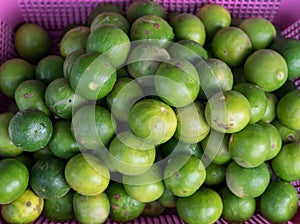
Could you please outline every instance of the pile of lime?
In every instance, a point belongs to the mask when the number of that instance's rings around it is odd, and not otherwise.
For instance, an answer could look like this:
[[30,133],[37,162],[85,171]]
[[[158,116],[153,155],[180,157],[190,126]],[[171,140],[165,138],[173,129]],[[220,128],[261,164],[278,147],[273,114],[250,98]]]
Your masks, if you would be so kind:
[[139,0],[131,3],[126,10],[112,4],[101,4],[90,13],[86,24],[73,24],[62,30],[58,53],[51,52],[51,39],[45,29],[39,25],[28,23],[20,25],[14,33],[17,57],[5,61],[0,68],[0,91],[11,99],[12,103],[0,117],[0,194],[1,216],[8,223],[30,223],[42,215],[56,222],[65,222],[75,219],[81,223],[103,223],[109,219],[119,222],[127,222],[141,216],[149,217],[159,216],[169,209],[176,210],[179,217],[186,223],[213,223],[221,218],[230,223],[241,223],[247,221],[257,212],[273,223],[283,223],[293,218],[298,209],[298,194],[291,182],[300,180],[300,93],[292,82],[300,76],[300,41],[283,37],[277,27],[266,19],[255,17],[236,20],[225,7],[215,4],[204,4],[196,13],[166,12],[161,4],[149,0]]

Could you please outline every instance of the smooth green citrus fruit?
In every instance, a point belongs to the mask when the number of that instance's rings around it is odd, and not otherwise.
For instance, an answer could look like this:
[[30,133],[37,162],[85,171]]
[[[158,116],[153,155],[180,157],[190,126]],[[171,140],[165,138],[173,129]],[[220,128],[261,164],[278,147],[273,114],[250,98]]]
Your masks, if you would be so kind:
[[227,27],[229,27],[231,23],[231,17],[230,13],[224,6],[217,4],[207,4],[203,6],[196,12],[196,16],[198,16],[202,22],[204,24],[207,36],[207,40],[210,41],[214,36],[216,32],[222,28]]
[[180,218],[186,223],[211,224],[215,223],[221,216],[223,208],[222,200],[219,194],[215,191],[209,188],[202,188],[194,194],[188,197],[182,197],[178,198],[177,203],[177,211]]
[[45,29],[41,26],[37,24],[30,23],[26,23],[19,26],[15,32],[14,41],[17,52],[21,58],[23,58],[28,61],[35,63],[37,63],[37,62],[48,54],[50,50],[50,45],[51,41],[49,35]]
[[248,36],[251,41],[254,50],[260,49],[267,48],[271,45],[274,40],[276,36],[276,30],[274,26],[271,22],[266,19],[257,17],[253,17],[243,20],[239,26],[239,28],[243,30]]
[[177,124],[177,119],[174,110],[169,106],[163,102],[159,100],[155,99],[142,99],[133,106],[130,111],[129,116],[129,121],[130,127],[134,134],[142,140],[154,145],[160,144],[165,142],[169,140],[174,134],[176,130]]
[[78,58],[79,57],[85,53],[85,50],[84,50],[80,49],[82,50],[77,50],[71,53],[65,58],[63,66],[63,73],[65,78],[69,79],[70,77],[71,70],[74,63]]
[[103,12],[115,12],[120,14],[124,16],[125,14],[124,10],[119,6],[115,4],[105,3],[101,3],[101,4],[94,8],[92,10],[89,14],[88,17],[88,25],[90,26],[92,22],[96,16]]
[[273,50],[269,49],[259,49],[250,55],[246,60],[244,64],[244,70],[246,79],[250,82],[258,85],[264,91],[269,92],[274,91],[282,86],[286,81],[288,77],[288,70],[286,62],[284,58],[280,54]]
[[103,164],[103,162],[96,157],[90,154],[84,153],[86,154],[78,154],[74,156],[67,162],[64,173],[66,181],[70,185],[72,189],[83,195],[97,195],[105,191],[109,183],[110,174],[108,169]]
[[256,200],[253,198],[241,198],[232,193],[227,187],[225,187],[220,190],[220,194],[223,202],[223,207],[222,218],[226,221],[232,223],[240,223],[245,222],[251,218],[253,216],[256,209]]
[[289,128],[296,130],[300,130],[300,102],[300,91],[296,90],[292,90],[294,91],[289,92],[282,97],[279,101],[277,105],[277,117],[280,123],[281,123]]
[[73,197],[73,203],[75,218],[81,223],[104,223],[107,219],[109,215],[110,209],[110,205],[109,200],[106,193],[102,191],[102,193],[96,195],[90,196],[82,195],[78,193],[75,193]]
[[272,161],[272,167],[277,176],[284,180],[288,181],[292,181],[300,179],[300,161],[300,155],[300,147],[299,143],[289,143],[284,145],[278,154]]
[[230,154],[232,159],[239,165],[243,167],[248,168],[256,167],[262,164],[266,159],[270,149],[270,143],[271,145],[269,134],[265,130],[265,129],[258,124],[253,124],[249,123],[245,128],[238,132],[232,134],[229,141],[229,146],[228,144]]
[[207,166],[206,167],[206,175],[205,184],[208,186],[217,185],[221,184],[225,182],[225,174],[227,165],[217,165],[213,163],[211,163]]
[[34,70],[32,65],[28,62],[22,59],[16,58],[14,59],[7,60],[1,65],[0,70],[0,89],[2,93],[11,98],[13,98],[16,90],[19,84],[28,79],[32,79],[34,76]]
[[260,207],[260,211],[265,218],[269,221],[273,223],[283,223],[288,221],[292,219],[295,215],[297,211],[298,205],[298,197],[297,192],[293,185],[287,182],[283,181],[276,181],[271,183],[261,197],[259,203]]
[[35,194],[32,190],[28,189],[23,193],[23,194],[11,203],[6,205],[2,205],[1,208],[1,214],[4,220],[8,223],[20,224],[23,223],[31,223],[35,221],[42,213],[44,206],[44,199]]
[[65,161],[59,159],[55,157],[48,158],[43,158],[37,161],[33,166],[30,173],[30,185],[34,192],[39,196],[45,199],[52,198],[58,198],[63,196],[69,192],[70,188],[64,177]]
[[85,50],[86,48],[86,42],[88,37],[90,33],[90,28],[88,27],[79,25],[72,28],[64,34],[60,41],[59,48],[61,56],[66,57],[72,53],[78,50]]
[[0,114],[0,156],[3,157],[13,157],[21,154],[23,151],[12,142],[9,136],[8,129],[9,123],[14,114],[10,112],[5,112]]
[[157,201],[161,203],[165,208],[174,208],[176,207],[177,197],[169,190],[165,188],[165,189],[162,195]]
[[56,55],[49,55],[41,59],[37,65],[35,72],[35,78],[47,84],[48,84],[57,78],[63,77],[63,70],[64,58],[60,56]]
[[251,115],[251,109],[250,104],[246,97],[240,93],[236,91],[232,90],[222,92],[218,92],[211,97],[206,105],[205,112],[205,116],[208,123],[211,127],[217,131],[224,133],[232,133],[237,132],[243,129],[249,123]]
[[267,103],[266,110],[261,120],[269,123],[273,121],[276,117],[276,111],[278,100],[277,96],[272,92],[265,92],[265,94],[267,98]]
[[264,163],[256,167],[252,168],[246,168],[239,166],[236,162],[232,161],[229,164],[226,170],[225,178],[227,187],[229,188],[232,193],[241,198],[255,198],[261,195],[265,190],[268,186],[270,181],[270,173],[268,168],[266,164]]
[[141,202],[138,201],[129,196],[124,189],[123,184],[115,182],[112,182],[108,187],[106,191],[108,197],[110,202],[110,216],[114,221],[121,222],[127,222],[133,220],[139,216],[140,216],[144,209],[145,205],[145,203]]
[[206,171],[202,161],[194,156],[183,154],[178,154],[170,159],[164,171],[164,181],[166,188],[170,190],[175,196],[182,197],[186,197],[190,196],[196,192],[201,186],[204,182],[206,177]]
[[130,42],[129,38],[125,32],[121,29],[115,26],[109,25],[104,25],[99,27],[89,34],[86,43],[86,53],[92,53],[103,54],[106,60],[107,60],[111,63],[116,67],[121,66],[125,62],[127,57],[130,50]]
[[28,186],[29,180],[29,172],[26,166],[21,162],[15,159],[11,158],[6,158],[1,160],[0,161],[0,167],[1,171],[0,176],[0,204],[8,204],[15,200],[19,197],[24,193]]
[[36,151],[46,146],[49,142],[52,136],[53,128],[52,123],[49,117],[43,112],[38,110],[32,109],[25,109],[27,110],[22,110],[16,113],[10,120],[8,129],[9,131],[9,136],[14,144],[20,148],[24,151],[29,151],[31,152]]
[[156,217],[162,214],[165,210],[165,208],[160,202],[156,201],[151,201],[153,202],[146,203],[145,207],[141,215],[145,217]]
[[206,34],[205,27],[201,20],[195,15],[187,13],[181,13],[172,18],[171,23],[172,26],[174,30],[175,35],[175,39],[180,40],[184,39],[196,41],[198,43],[202,46],[203,46],[206,40]]
[[252,45],[250,40],[246,33],[240,29],[236,27],[224,27],[217,32],[214,37],[212,41],[212,52],[215,57],[222,60],[230,66],[234,67],[241,65],[251,52],[252,50]]

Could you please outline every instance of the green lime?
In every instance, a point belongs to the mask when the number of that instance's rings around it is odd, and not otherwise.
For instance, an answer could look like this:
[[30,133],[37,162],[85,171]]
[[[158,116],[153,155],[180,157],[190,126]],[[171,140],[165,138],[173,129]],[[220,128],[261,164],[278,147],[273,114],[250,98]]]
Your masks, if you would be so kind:
[[252,168],[246,168],[239,166],[236,162],[232,161],[228,166],[226,170],[225,178],[227,187],[229,188],[232,193],[241,198],[255,198],[261,195],[265,190],[268,186],[270,181],[270,173],[268,168],[266,164],[264,163],[256,167]]
[[70,75],[72,67],[74,63],[78,58],[79,57],[85,53],[85,50],[80,49],[82,50],[77,50],[71,53],[66,57],[64,61],[63,68],[64,77],[68,79],[70,78]]
[[48,54],[50,50],[50,45],[51,41],[49,35],[45,29],[41,26],[37,24],[29,23],[25,23],[18,27],[16,31],[15,30],[14,41],[15,47],[20,57],[25,59],[26,60],[31,62],[36,63]]
[[86,154],[78,154],[72,157],[67,163],[64,172],[65,178],[70,187],[74,190],[82,195],[89,196],[98,195],[103,192],[104,192],[107,187],[109,183],[110,174],[108,169],[104,166],[102,161],[90,154],[84,153]]
[[205,27],[206,32],[207,36],[207,40],[210,41],[212,40],[216,32],[222,28],[227,27],[229,27],[231,23],[231,17],[230,13],[224,6],[217,4],[207,4],[203,6],[196,12],[196,16],[198,16],[201,20]]
[[135,104],[131,109],[129,115],[129,124],[131,129],[135,135],[150,144],[157,145],[165,142],[169,140],[174,134],[176,130],[177,124],[177,119],[174,110],[169,106],[163,102],[157,99],[142,99]]
[[150,169],[155,160],[155,156],[156,152],[154,147],[152,144],[148,144],[128,131],[124,131],[117,134],[110,143],[109,148],[110,155],[112,166],[118,171],[123,174],[128,175],[138,175],[143,173]]
[[298,204],[298,195],[296,190],[294,186],[288,182],[282,181],[276,181],[271,183],[261,197],[259,203],[260,211],[265,218],[269,221],[273,223],[283,223],[287,222],[293,218],[297,212]]
[[[244,70],[246,79],[250,82],[258,85],[264,91],[269,92],[274,91],[281,87],[286,81],[288,76],[288,70],[286,62],[284,58],[280,54],[273,50],[269,49],[259,49],[250,55],[246,60],[244,64]],[[264,74],[263,76],[260,74]]]
[[64,34],[62,38],[60,40],[59,47],[60,53],[62,57],[66,57],[72,53],[79,50],[84,50],[86,49],[86,45],[87,39],[90,33],[90,28],[85,26],[80,25],[72,28]]
[[92,32],[102,25],[112,25],[116,26],[121,29],[126,33],[128,33],[130,28],[130,25],[127,19],[122,15],[116,12],[102,12],[95,17],[90,26],[90,28],[91,32]]
[[276,117],[276,111],[278,100],[277,96],[272,92],[265,92],[265,94],[267,98],[267,103],[266,110],[261,120],[269,123],[273,121]]
[[30,79],[34,78],[34,70],[32,65],[28,62],[22,59],[16,58],[8,60],[7,60],[1,65],[0,70],[0,89],[2,93],[11,98],[13,98],[16,90],[19,84],[28,79]]
[[36,79],[48,84],[57,78],[63,77],[63,70],[64,58],[60,56],[56,55],[48,55],[39,61],[36,68],[35,75]]
[[271,122],[271,124],[275,126],[278,130],[281,136],[281,138],[283,143],[287,143],[296,142],[300,140],[300,132],[299,130],[295,130],[288,127],[284,125],[276,118],[276,119]]
[[158,201],[154,201],[146,203],[145,207],[141,215],[145,217],[156,217],[160,215],[165,211],[165,207]]
[[88,25],[90,26],[92,22],[96,16],[103,12],[115,12],[120,14],[124,16],[125,14],[124,10],[119,6],[115,4],[105,3],[101,3],[101,4],[94,8],[92,10],[89,14],[88,17]]
[[23,151],[12,142],[9,136],[8,129],[9,123],[14,114],[10,112],[5,112],[0,114],[0,156],[3,157],[13,157],[21,154]]
[[157,201],[161,203],[165,208],[174,208],[176,207],[177,197],[169,190],[165,188],[165,189],[162,195]]
[[191,63],[186,60],[178,59],[172,59],[161,63],[155,73],[154,80],[154,84],[155,90],[158,96],[165,102],[170,106],[179,107],[183,107],[188,105],[192,103],[197,98],[200,88],[200,81],[198,73],[195,67]]
[[111,63],[116,67],[120,66],[126,61],[128,54],[130,50],[130,42],[129,38],[125,32],[121,29],[115,26],[109,25],[103,25],[94,30],[89,35],[86,41],[86,53],[92,53],[103,54],[103,57]]
[[10,120],[8,128],[9,132],[9,136],[14,144],[20,148],[24,151],[28,151],[33,152],[38,150],[46,146],[49,142],[52,136],[53,128],[52,123],[50,119],[46,114],[41,111],[33,109],[25,109],[27,110],[22,110],[16,113]]
[[277,176],[284,180],[289,181],[294,181],[300,179],[300,161],[300,155],[300,144],[298,143],[289,143],[284,145],[283,145],[280,151],[277,155],[272,161],[272,167]]
[[162,5],[154,1],[148,0],[141,0],[137,1],[133,1],[132,3],[130,3],[126,11],[126,16],[128,20],[132,23],[137,19],[143,16],[148,15],[155,15],[162,18],[166,19],[166,17],[167,15],[165,10]]
[[190,196],[196,192],[204,183],[206,176],[206,171],[202,161],[194,156],[183,154],[178,154],[171,158],[168,163],[164,171],[164,183],[167,189],[169,189],[175,196],[182,197],[186,197]]
[[108,197],[106,193],[104,192],[91,196],[82,195],[78,193],[75,193],[73,197],[73,205],[75,217],[80,223],[104,223],[107,219],[109,215],[110,207],[110,205]]
[[300,91],[296,90],[293,90],[284,95],[279,101],[277,105],[277,117],[280,122],[281,123],[289,128],[296,130],[300,130]]
[[4,220],[8,223],[31,223],[35,221],[42,213],[44,206],[44,199],[35,194],[32,190],[28,189],[23,193],[23,194],[11,203],[6,205],[2,205],[1,208],[1,214]]
[[213,55],[217,58],[222,60],[230,66],[234,67],[241,65],[252,51],[252,45],[250,40],[246,33],[240,29],[236,27],[224,27],[217,32],[214,36],[211,43],[212,51]]
[[0,159],[0,167],[1,171],[0,176],[0,204],[8,204],[12,202],[22,195],[24,193],[28,186],[29,180],[29,172],[26,166],[21,162],[15,159],[11,158]]
[[276,36],[276,30],[274,26],[271,22],[266,19],[257,17],[252,17],[244,20],[243,20],[239,26],[239,28],[243,30],[248,36],[251,41],[254,50],[260,49],[267,48],[272,44]]
[[177,127],[175,132],[174,135],[175,138],[183,142],[189,143],[191,144],[196,143],[201,141],[209,134],[210,128],[210,127],[206,121],[204,113],[204,105],[199,101],[194,101],[194,103],[192,103],[186,106],[174,109],[177,117]]
[[270,144],[271,144],[269,135],[263,127],[258,124],[253,124],[249,123],[245,128],[238,132],[232,134],[229,141],[229,146],[228,144],[230,154],[232,159],[239,165],[246,168],[251,168],[256,167],[264,163],[271,148]]
[[211,97],[206,105],[205,112],[205,116],[208,123],[211,127],[217,131],[224,133],[232,133],[237,132],[241,130],[246,127],[250,120],[251,114],[251,110],[250,103],[244,95],[239,92],[232,90],[228,90],[223,92],[218,92]]
[[225,187],[220,190],[220,194],[223,202],[223,207],[222,218],[226,221],[232,223],[240,223],[245,222],[251,218],[254,214],[256,209],[256,200],[253,198],[241,198],[232,193],[227,187]]
[[242,83],[235,85],[232,89],[241,93],[248,99],[250,106],[251,110],[250,123],[255,123],[262,119],[265,113],[267,105],[267,98],[265,92],[258,86],[251,83]]
[[223,208],[222,200],[220,196],[216,191],[209,188],[200,188],[196,193],[188,197],[179,197],[177,201],[177,211],[179,216],[184,222],[189,223],[195,223],[212,224],[216,222],[221,216]]
[[203,46],[206,40],[206,32],[205,27],[201,20],[195,15],[188,13],[181,13],[172,18],[171,23],[172,26],[174,30],[175,35],[175,39],[180,40],[184,39],[196,41],[198,43],[202,46]]
[[206,175],[205,184],[208,186],[217,185],[221,184],[225,182],[225,174],[227,165],[219,165],[212,163],[211,163],[207,166],[206,167]]

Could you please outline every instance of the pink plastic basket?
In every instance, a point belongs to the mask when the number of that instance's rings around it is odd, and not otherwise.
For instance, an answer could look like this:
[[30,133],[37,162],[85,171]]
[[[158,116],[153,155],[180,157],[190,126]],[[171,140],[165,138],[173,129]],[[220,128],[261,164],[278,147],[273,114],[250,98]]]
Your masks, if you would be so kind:
[[[0,64],[6,60],[17,56],[13,45],[14,29],[20,24],[24,22],[30,22],[39,24],[46,28],[52,38],[52,53],[57,53],[59,40],[62,29],[69,24],[86,23],[88,15],[92,9],[102,3],[112,3],[121,6],[125,10],[132,1],[120,0],[25,0],[0,0]],[[273,22],[284,31],[281,33],[286,37],[300,39],[300,1],[296,0],[157,0],[166,10],[183,12],[194,13],[203,5],[209,3],[215,3],[223,5],[229,10],[233,17],[246,18],[253,16],[257,16],[265,18]],[[175,224],[183,223],[177,215],[175,211],[171,210],[158,217],[150,218],[141,217],[127,224],[147,223],[156,224],[162,223]],[[252,218],[245,223],[249,224],[258,223],[256,224],[271,223],[259,214],[255,214]],[[0,113],[5,112],[11,101],[0,92]],[[42,216],[34,223],[42,224],[55,223]],[[289,223],[300,223],[300,208],[298,214]],[[300,196],[300,180],[293,183]],[[115,224],[117,223],[107,219],[107,223]],[[220,219],[217,223],[226,223],[224,220]],[[0,216],[0,224],[4,222]],[[75,219],[71,223],[78,223]]]

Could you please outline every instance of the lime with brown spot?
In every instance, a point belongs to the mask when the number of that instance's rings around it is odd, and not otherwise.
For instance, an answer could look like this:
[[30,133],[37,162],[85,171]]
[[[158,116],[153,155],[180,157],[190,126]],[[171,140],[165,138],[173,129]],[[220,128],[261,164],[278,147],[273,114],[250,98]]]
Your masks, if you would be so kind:
[[32,190],[28,189],[23,193],[23,194],[11,203],[6,205],[2,205],[1,208],[1,214],[4,220],[8,223],[31,223],[35,221],[42,213],[44,206],[44,199],[35,194]]
[[276,118],[270,123],[275,126],[279,132],[283,143],[287,143],[296,142],[300,140],[300,132],[299,130],[295,130],[288,127],[282,124],[278,119],[279,118]]
[[244,70],[246,79],[250,82],[258,85],[263,90],[267,92],[271,92],[276,90],[282,86],[286,81],[288,77],[288,70],[286,62],[284,58],[280,54],[273,50],[269,49],[259,49],[251,54],[246,60],[244,64]]
[[22,59],[16,58],[8,60],[7,60],[1,65],[0,70],[0,89],[2,93],[11,98],[13,98],[16,90],[19,84],[26,80],[35,78],[34,77],[34,70],[32,65],[28,62]]

